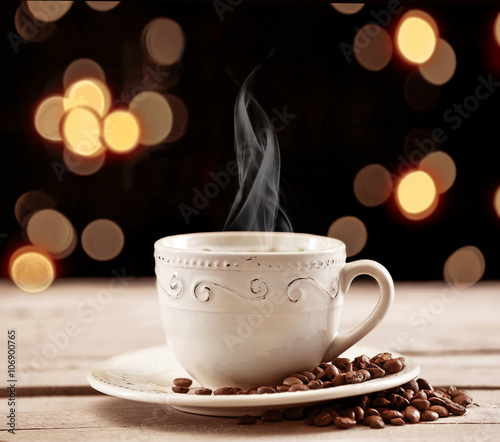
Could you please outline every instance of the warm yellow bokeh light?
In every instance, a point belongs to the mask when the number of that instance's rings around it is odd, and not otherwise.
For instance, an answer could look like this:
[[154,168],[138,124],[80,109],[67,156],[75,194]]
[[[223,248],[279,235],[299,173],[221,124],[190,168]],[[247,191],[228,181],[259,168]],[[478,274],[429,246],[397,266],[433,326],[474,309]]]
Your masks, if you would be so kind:
[[499,12],[496,17],[494,24],[494,30],[493,28],[494,37],[496,42],[500,47],[500,12]]
[[124,246],[125,238],[122,229],[114,222],[108,219],[97,219],[88,224],[82,232],[81,241],[82,246],[86,254],[93,259],[99,261],[107,261],[112,259],[120,254]]
[[354,192],[359,202],[368,207],[374,207],[383,204],[391,195],[393,187],[393,183],[391,175],[386,168],[379,164],[371,164],[362,168],[356,175],[354,181]]
[[44,22],[53,22],[58,20],[64,16],[72,6],[73,1],[40,1],[27,1],[27,6],[29,11],[35,19]]
[[109,11],[113,9],[117,6],[119,5],[120,1],[86,1],[85,3],[90,7],[95,10],[101,12],[105,12]]
[[167,66],[177,63],[180,58],[184,48],[184,35],[181,27],[177,22],[169,18],[162,17],[156,18],[149,22],[144,29],[142,38],[144,49],[152,60],[160,65]]
[[445,192],[450,189],[454,182],[455,181],[457,172],[455,163],[451,156],[444,152],[440,151],[434,151],[423,158],[419,165],[419,169],[425,172],[431,176],[436,186],[436,191],[440,194]]
[[99,171],[105,163],[106,155],[106,150],[103,149],[93,156],[82,156],[73,152],[66,147],[63,151],[63,159],[64,163],[69,170],[75,174],[82,176],[89,176]]
[[34,213],[44,209],[52,209],[56,207],[56,203],[49,195],[42,191],[36,190],[29,191],[20,196],[16,202],[14,210],[15,216],[17,220],[22,227],[26,227],[28,221]]
[[339,12],[348,15],[354,14],[358,12],[364,7],[364,3],[331,3],[331,6]]
[[384,68],[391,60],[393,50],[391,38],[386,30],[375,24],[371,23],[364,26],[358,30],[354,39],[354,53],[358,63],[366,69],[372,71],[378,71]]
[[443,277],[448,284],[464,288],[472,286],[476,283],[483,277],[485,270],[485,260],[481,251],[476,246],[465,246],[458,249],[449,256],[445,263],[443,271]]
[[60,127],[61,121],[65,112],[64,105],[64,101],[63,97],[57,96],[52,96],[42,101],[35,112],[35,127],[39,134],[44,138],[51,141],[61,141],[62,139],[60,132]]
[[420,64],[418,68],[421,74],[429,83],[437,85],[442,85],[446,83],[451,79],[455,72],[457,62],[455,52],[449,43],[442,39],[438,39],[434,53],[425,63]]
[[495,193],[494,200],[494,207],[497,214],[500,219],[500,188],[499,186]]
[[65,96],[64,107],[66,111],[78,107],[88,107],[93,109],[102,117],[109,111],[111,104],[111,95],[108,87],[101,81],[95,78],[86,78],[88,79],[80,80],[70,85],[66,91]]
[[52,283],[55,277],[55,270],[54,265],[49,256],[33,247],[28,246],[20,249],[13,254],[10,261],[10,276],[12,280],[18,287],[24,291],[32,293],[38,293],[48,288]]
[[413,171],[406,175],[399,183],[396,192],[397,201],[404,215],[411,219],[420,219],[417,214],[422,214],[429,215],[429,209],[434,209],[437,201],[437,191],[436,186],[431,176],[425,172],[421,171]]
[[401,20],[397,35],[397,45],[402,55],[409,61],[415,63],[423,63],[430,59],[435,49],[438,36],[435,29],[429,21],[425,19],[423,15],[419,16],[406,14]]
[[68,65],[64,73],[63,80],[63,85],[66,90],[74,83],[83,79],[96,79],[104,83],[106,78],[104,71],[100,65],[93,60],[86,58],[81,58],[74,61]]
[[353,256],[359,253],[364,247],[366,245],[368,233],[365,225],[361,219],[353,216],[346,216],[339,218],[331,224],[327,232],[327,236],[338,239],[344,242],[346,246],[346,255],[349,257]]
[[131,113],[125,110],[118,110],[109,114],[105,119],[103,125],[104,126],[103,133],[104,142],[109,149],[117,153],[125,153],[130,151],[138,145],[140,134],[139,124],[136,117]]
[[84,156],[94,156],[102,149],[101,136],[101,123],[99,117],[92,109],[88,108],[77,107],[70,110],[65,114],[62,124],[62,135],[67,147],[77,154]]

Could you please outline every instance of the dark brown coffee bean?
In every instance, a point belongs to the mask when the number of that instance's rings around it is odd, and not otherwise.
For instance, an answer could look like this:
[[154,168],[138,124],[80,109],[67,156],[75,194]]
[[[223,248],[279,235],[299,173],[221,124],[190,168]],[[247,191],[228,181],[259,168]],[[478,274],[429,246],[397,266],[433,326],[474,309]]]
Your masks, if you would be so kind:
[[296,374],[291,374],[289,377],[295,378],[300,380],[301,382],[306,384],[308,383],[310,379],[309,379],[304,375],[300,375],[302,374],[294,373]]
[[175,393],[185,394],[189,392],[189,388],[187,387],[178,386],[174,386],[173,388],[172,386],[172,391]]
[[339,370],[336,366],[332,365],[328,365],[324,370],[327,378],[330,380],[331,380],[337,375],[341,372]]
[[460,389],[456,389],[456,387],[450,394],[450,398],[453,399],[457,396],[463,393],[464,393],[464,391]]
[[423,391],[419,391],[419,392],[415,394],[413,399],[417,399],[426,400],[428,399],[427,394]]
[[273,388],[269,386],[262,386],[257,389],[257,394],[269,394],[276,393],[276,390]]
[[346,383],[351,384],[355,384],[363,382],[364,378],[363,374],[358,371],[350,371],[345,373],[345,379]]
[[382,368],[377,366],[378,367],[369,367],[365,369],[369,372],[372,379],[376,379],[385,376],[386,371]]
[[379,411],[374,408],[369,408],[365,409],[365,417],[376,415],[374,416],[380,416],[380,415]]
[[345,373],[346,371],[346,373],[350,371],[353,371],[354,369],[352,362],[348,363],[350,364],[347,364],[344,370]]
[[317,426],[322,427],[330,425],[333,421],[333,419],[331,415],[327,412],[322,412],[314,418],[314,424]]
[[391,425],[400,426],[405,425],[405,420],[404,422],[403,418],[392,418],[394,419],[390,419],[389,422]]
[[402,370],[403,368],[403,364],[401,360],[399,359],[388,359],[383,365],[383,369],[385,370],[386,374],[391,374],[396,373]]
[[323,382],[323,388],[329,388],[333,386],[331,382],[329,381],[320,381]]
[[195,394],[200,395],[210,395],[212,394],[212,390],[208,388],[203,388],[195,390]]
[[363,421],[363,424],[369,426],[373,429],[377,429],[384,428],[385,424],[383,420],[380,416],[375,415],[372,415],[365,417]]
[[403,385],[403,387],[405,390],[409,389],[413,391],[415,395],[420,390],[419,386],[416,380],[414,379],[410,381]]
[[421,412],[421,421],[434,421],[439,419],[439,416],[437,412],[427,409],[427,410]]
[[174,385],[180,387],[189,387],[191,386],[193,381],[191,379],[187,378],[177,378],[173,380]]
[[343,409],[338,411],[338,415],[341,417],[346,417],[352,420],[355,420],[356,418],[355,412],[354,412],[353,408],[346,408],[348,409]]
[[383,397],[380,397],[373,399],[371,403],[372,407],[375,408],[387,407],[390,405],[390,401],[387,399]]
[[299,384],[295,384],[291,385],[288,391],[290,392],[301,391],[305,391],[309,390],[309,388],[308,386],[301,383]]
[[337,358],[333,360],[330,362],[340,370],[345,370],[346,366],[350,363],[350,360],[347,358]]
[[370,358],[366,355],[363,355],[356,357],[353,362],[354,367],[359,370],[359,369],[363,369],[370,365]]
[[403,415],[400,411],[394,410],[388,410],[380,412],[380,415],[386,422],[392,419],[397,418],[401,418],[404,416]]
[[462,415],[466,413],[466,407],[463,406],[453,401],[449,400],[447,400],[445,406],[449,412],[457,416]]
[[302,420],[304,417],[304,408],[300,407],[296,407],[294,408],[290,408],[286,410],[284,415],[287,420]]
[[[234,395],[235,393],[234,388],[230,387],[224,387],[217,389],[212,393],[215,395]],[[251,391],[248,393],[251,394]]]
[[258,394],[257,391],[257,389],[250,389],[248,393],[248,395]]
[[431,384],[427,381],[424,379],[420,378],[416,380],[418,384],[420,389],[429,390],[434,390]]
[[371,375],[369,371],[365,369],[359,369],[358,372],[359,373],[363,375],[363,382],[371,379]]
[[332,379],[331,383],[333,387],[347,384],[344,373],[340,373],[333,379]]
[[276,391],[279,392],[285,392],[289,391],[289,388],[291,388],[287,385],[279,385],[276,387]]
[[471,396],[470,396],[466,393],[462,393],[458,395],[457,395],[453,398],[453,402],[457,403],[465,407],[466,407],[471,404],[472,404],[473,400]]
[[237,424],[240,425],[252,425],[256,423],[257,422],[257,418],[255,416],[245,415],[240,417],[237,420]]
[[238,395],[245,395],[250,394],[248,393],[252,390],[250,389],[242,389],[244,390],[240,390],[237,394]]
[[393,354],[385,352],[387,353],[380,353],[375,356],[371,358],[370,362],[379,366],[381,366],[388,360],[392,359],[392,355]]
[[402,366],[403,370],[406,366],[406,362],[405,357],[400,357],[396,358],[396,359],[400,360],[402,364]]
[[436,405],[445,406],[446,402],[445,399],[438,397],[431,397],[427,400],[431,403],[431,407],[432,405]]
[[404,417],[408,422],[413,423],[411,424],[418,423],[420,420],[420,412],[416,407],[409,405],[403,412]]
[[355,406],[353,409],[353,410],[355,414],[355,420],[358,422],[364,421],[363,420],[365,416],[365,412],[364,409],[360,406]]
[[418,399],[414,399],[411,401],[411,405],[418,409],[418,410],[422,412],[422,411],[426,410],[430,407],[430,403],[428,400]]
[[447,388],[447,393],[452,397],[453,397],[452,395],[452,391],[453,393],[456,389],[456,387],[452,385]]
[[314,368],[313,373],[315,375],[315,379],[317,379],[322,380],[326,378],[326,374],[324,369],[318,366]]
[[268,410],[262,414],[261,419],[264,422],[279,422],[284,420],[284,417],[282,412],[278,410]]
[[286,385],[290,386],[298,384],[303,384],[303,382],[299,379],[295,377],[286,377],[288,378],[284,379],[283,384]]
[[411,401],[413,399],[414,395],[415,394],[413,390],[409,389],[406,389],[404,393],[403,392],[403,397],[409,401]]
[[436,389],[432,390],[425,390],[426,394],[427,394],[428,398],[437,397],[435,398],[450,399],[452,398],[445,392],[440,391]]
[[323,388],[323,382],[320,380],[310,380],[307,385],[309,388],[310,389],[314,390]]
[[298,374],[300,374],[304,376],[310,381],[315,379],[315,375],[311,372],[307,371],[303,371]]
[[360,400],[360,405],[362,409],[366,409],[368,406],[370,401],[370,397],[366,394],[362,396]]
[[410,405],[410,401],[409,401],[405,398],[397,394],[395,394],[391,396],[391,407],[397,410],[402,410],[408,406]]
[[442,387],[435,387],[434,391],[435,393],[439,393],[438,396],[439,397],[443,397],[443,396],[449,399],[451,399],[451,397],[448,393],[446,388]]
[[314,420],[316,416],[317,415],[309,415],[311,416],[307,416],[304,422],[305,422],[306,425],[313,426],[315,425]]
[[353,427],[356,425],[356,421],[347,417],[335,417],[333,421],[336,427],[340,429],[348,429]]
[[446,417],[449,415],[449,411],[448,410],[445,406],[439,405],[431,405],[429,409],[429,410],[433,411],[437,413],[439,417]]
[[332,410],[327,407],[327,408],[323,410],[329,412],[333,419],[337,418],[335,417],[340,417],[340,415],[336,410]]

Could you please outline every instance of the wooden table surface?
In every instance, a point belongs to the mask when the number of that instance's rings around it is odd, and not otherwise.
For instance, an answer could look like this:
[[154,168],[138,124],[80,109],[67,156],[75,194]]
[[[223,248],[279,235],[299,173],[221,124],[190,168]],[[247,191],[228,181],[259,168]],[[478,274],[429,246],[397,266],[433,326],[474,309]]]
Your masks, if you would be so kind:
[[[256,439],[292,441],[323,440],[405,440],[498,441],[500,437],[500,282],[484,282],[465,290],[451,289],[443,283],[397,283],[395,302],[382,323],[359,344],[404,353],[421,366],[421,376],[436,386],[454,385],[468,390],[477,405],[469,407],[465,416],[444,418],[434,422],[375,430],[360,426],[347,430],[339,430],[334,427],[319,428],[306,426],[303,422],[286,422],[240,426],[231,418],[197,416],[177,411],[169,407],[120,399],[98,393],[87,384],[86,375],[93,366],[111,356],[164,343],[156,301],[155,283],[152,278],[113,278],[107,279],[77,279],[59,280],[44,293],[25,294],[8,281],[0,280],[1,311],[0,368],[7,388],[7,330],[16,329],[16,436],[7,433],[8,388],[0,389],[0,440],[70,441],[74,440],[97,441],[110,440],[127,441],[215,439],[222,440]],[[353,284],[345,303],[342,328],[346,330],[357,324],[375,305],[378,293],[375,284],[363,281]]]

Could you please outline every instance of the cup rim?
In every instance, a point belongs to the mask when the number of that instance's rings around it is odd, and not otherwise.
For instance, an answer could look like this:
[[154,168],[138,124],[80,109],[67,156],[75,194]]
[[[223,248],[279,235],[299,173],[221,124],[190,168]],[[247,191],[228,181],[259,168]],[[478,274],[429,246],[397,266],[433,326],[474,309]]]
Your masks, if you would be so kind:
[[[266,257],[289,256],[300,256],[309,254],[324,253],[333,253],[345,250],[345,243],[336,238],[306,233],[292,232],[274,232],[252,231],[217,231],[215,232],[206,232],[186,233],[166,236],[157,240],[154,245],[155,250],[176,253],[194,252],[203,256],[223,255],[230,256],[238,256],[249,255]],[[204,250],[199,247],[182,247],[174,245],[176,243],[184,243],[189,238],[216,238],[227,237],[228,239],[232,236],[237,237],[245,237],[284,238],[288,237],[296,239],[308,240],[313,244],[321,245],[320,247],[301,250],[258,251],[248,250]]]

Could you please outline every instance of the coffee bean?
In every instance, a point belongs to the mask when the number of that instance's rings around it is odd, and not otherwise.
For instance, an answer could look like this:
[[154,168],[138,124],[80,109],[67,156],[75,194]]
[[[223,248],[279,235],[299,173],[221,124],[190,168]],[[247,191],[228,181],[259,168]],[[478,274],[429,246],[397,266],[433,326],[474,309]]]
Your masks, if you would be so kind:
[[352,408],[348,408],[339,411],[338,414],[341,417],[346,417],[352,420],[356,420],[356,415],[353,409]]
[[323,388],[329,388],[333,386],[331,382],[329,381],[320,381],[323,382]]
[[329,380],[331,380],[337,375],[341,372],[340,371],[336,366],[332,365],[328,365],[324,370],[326,375]]
[[203,388],[195,390],[195,394],[200,395],[210,395],[212,394],[212,390],[208,388]]
[[248,395],[258,394],[257,391],[257,389],[250,389],[248,393]]
[[433,411],[437,413],[439,417],[446,417],[449,415],[449,411],[448,410],[445,406],[439,405],[431,405],[429,409],[429,410]]
[[276,390],[273,388],[269,386],[262,386],[257,389],[257,394],[269,394],[276,393]]
[[345,378],[345,374],[344,373],[340,373],[333,379],[332,379],[331,383],[333,387],[347,384],[347,382]]
[[388,410],[380,412],[380,415],[386,422],[392,419],[397,418],[401,418],[404,416],[403,415],[400,411],[394,410]]
[[371,379],[371,375],[369,371],[365,369],[359,369],[358,372],[359,373],[363,375],[363,382],[367,381]]
[[427,400],[428,398],[426,393],[422,390],[415,394],[413,399],[418,399]]
[[363,369],[370,365],[370,358],[366,355],[362,355],[357,357],[356,357],[353,362],[354,367],[358,369]]
[[405,419],[412,424],[417,423],[420,421],[420,411],[416,408],[415,407],[410,405],[404,410],[403,414]]
[[279,422],[284,420],[284,416],[282,412],[278,410],[268,410],[262,414],[261,419],[264,422]]
[[398,410],[402,410],[406,408],[406,407],[410,405],[410,401],[403,397],[399,395],[394,395],[391,399],[391,405],[394,409]]
[[289,388],[291,388],[287,385],[279,385],[276,387],[276,391],[279,392],[285,392],[289,391]]
[[295,384],[291,385],[288,391],[290,392],[301,391],[305,391],[309,390],[309,388],[308,386],[301,383],[299,384]]
[[250,394],[248,393],[252,390],[250,389],[245,389],[241,390],[236,394],[239,395],[246,394],[244,395]]
[[386,353],[380,353],[375,356],[371,358],[370,362],[379,366],[383,366],[384,363],[388,360],[392,359],[392,354],[390,353],[384,352]]
[[365,411],[365,417],[372,416],[380,416],[380,415],[379,411],[373,408],[367,408]]
[[417,393],[418,393],[420,389],[418,384],[416,380],[414,379],[410,381],[403,385],[403,387],[405,390],[409,389],[413,391],[415,395]]
[[330,362],[340,370],[345,370],[347,365],[350,364],[350,360],[347,358],[337,358],[333,360]]
[[431,408],[433,404],[434,405],[445,406],[446,402],[443,398],[437,397],[432,397],[427,400],[431,403]]
[[373,408],[376,408],[387,407],[390,405],[390,401],[387,399],[383,397],[379,397],[372,400],[371,404]]
[[[217,389],[213,392],[215,396],[216,395],[234,395],[235,393],[234,388],[230,387],[223,387],[218,389]],[[248,393],[251,394],[251,392]]]
[[360,405],[362,409],[366,409],[367,408],[370,401],[370,397],[366,394],[362,396],[360,401]]
[[178,386],[174,386],[173,388],[172,386],[172,391],[175,393],[185,394],[189,392],[189,388],[187,387]]
[[255,416],[245,415],[240,417],[237,420],[237,424],[240,425],[252,425],[256,423],[257,422],[257,418]]
[[449,412],[457,416],[462,415],[466,413],[466,407],[453,401],[449,400],[447,400],[445,406]]
[[421,421],[434,421],[438,419],[439,417],[438,413],[434,411],[428,409],[426,410],[421,412]]
[[463,393],[464,393],[464,391],[460,389],[456,389],[454,386],[454,389],[450,394],[451,399],[453,399],[457,396]]
[[453,397],[452,394],[456,389],[456,387],[452,385],[447,388],[447,393],[452,397]]
[[471,404],[472,404],[473,400],[471,396],[470,396],[466,393],[462,393],[460,394],[455,396],[453,399],[454,402],[459,404],[465,407]]
[[372,379],[375,379],[383,377],[386,373],[385,370],[380,367],[376,366],[377,367],[369,367],[365,369],[369,372]]
[[315,379],[315,375],[311,372],[307,371],[303,371],[298,374],[300,374],[304,376],[310,381]]
[[314,424],[321,427],[330,425],[333,421],[333,419],[331,415],[327,412],[322,412],[314,418]]
[[403,368],[403,364],[401,360],[399,359],[388,359],[383,365],[383,369],[385,370],[386,374],[391,374],[396,373],[402,370]]
[[284,415],[286,419],[291,420],[300,420],[304,418],[304,408],[300,407],[294,407],[296,408],[291,408],[286,410]]
[[429,382],[424,379],[420,378],[416,380],[417,381],[419,388],[425,390],[433,390],[433,388]]
[[193,381],[191,379],[185,378],[177,378],[173,380],[174,385],[180,387],[189,387],[191,386]]
[[315,379],[322,380],[326,378],[326,374],[324,369],[318,366],[314,368],[313,373],[315,375]]
[[405,420],[404,422],[403,418],[392,418],[394,419],[390,419],[389,423],[392,425],[399,426],[405,425]]
[[323,388],[323,382],[320,380],[310,380],[307,385],[309,388],[310,389],[314,390]]
[[348,429],[353,427],[356,425],[356,421],[347,417],[335,417],[333,421],[335,425],[336,426],[340,429]]
[[353,409],[355,416],[355,420],[358,422],[364,421],[363,420],[365,416],[365,412],[364,410],[361,406],[357,405],[359,406],[355,406]]
[[429,398],[433,397],[445,399],[451,399],[451,397],[445,392],[435,389],[433,390],[425,390],[428,397]]
[[415,394],[413,390],[409,389],[406,389],[404,393],[403,392],[403,397],[409,401],[411,401],[413,399],[414,395]]
[[302,375],[297,373],[295,374],[291,374],[289,377],[298,379],[304,383],[306,384],[308,383],[310,379],[309,379],[304,375]]
[[305,420],[305,424],[310,426],[314,426],[315,425],[314,420],[316,416],[314,415],[309,415],[311,416],[307,416]]
[[363,382],[364,378],[363,374],[358,371],[350,371],[345,374],[345,381],[349,384],[355,384]]
[[283,382],[284,385],[290,386],[298,384],[303,384],[303,382],[299,379],[295,377],[287,377]]
[[371,415],[366,417],[363,419],[363,424],[369,426],[373,429],[380,429],[385,427],[385,424],[383,420],[380,416],[375,415]]
[[418,409],[420,411],[422,411],[427,410],[430,406],[430,402],[426,400],[420,399],[414,399],[411,401],[411,405]]

